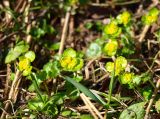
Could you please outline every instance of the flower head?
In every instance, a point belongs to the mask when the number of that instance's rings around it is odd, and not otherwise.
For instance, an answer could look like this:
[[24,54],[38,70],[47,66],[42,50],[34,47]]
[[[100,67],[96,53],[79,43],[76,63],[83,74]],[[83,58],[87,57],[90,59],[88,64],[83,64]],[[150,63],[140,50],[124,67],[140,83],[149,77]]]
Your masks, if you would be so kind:
[[125,73],[122,75],[121,74],[120,80],[122,84],[128,84],[132,82],[134,74],[132,73],[127,72]]
[[121,32],[121,28],[119,28],[116,22],[117,21],[111,21],[110,23],[105,26],[104,31],[105,34],[110,36],[113,37],[118,37],[119,36]]
[[143,24],[150,25],[155,22],[157,21],[159,13],[159,10],[156,8],[152,8],[147,14],[142,17],[142,21],[145,23]]
[[114,62],[107,62],[106,65],[106,70],[111,73],[112,72],[114,71],[115,73],[114,72],[115,76],[117,76],[122,72],[124,71],[127,65],[127,60],[123,57],[121,56],[119,57],[115,60],[115,64]]
[[78,57],[77,58],[77,54],[76,51],[70,48],[69,48],[64,51],[60,60],[60,64],[63,69],[67,71],[75,71],[80,70],[83,66],[83,59],[82,59]]
[[121,14],[117,16],[117,19],[120,24],[122,24],[126,25],[130,22],[131,16],[131,14],[127,11],[126,11]]
[[19,70],[22,71],[26,69],[30,66],[30,60],[26,58],[25,58],[21,60],[20,59],[18,66],[19,66]]
[[115,40],[111,40],[111,41],[107,43],[104,47],[104,53],[109,56],[114,56],[116,53],[118,46],[118,42]]

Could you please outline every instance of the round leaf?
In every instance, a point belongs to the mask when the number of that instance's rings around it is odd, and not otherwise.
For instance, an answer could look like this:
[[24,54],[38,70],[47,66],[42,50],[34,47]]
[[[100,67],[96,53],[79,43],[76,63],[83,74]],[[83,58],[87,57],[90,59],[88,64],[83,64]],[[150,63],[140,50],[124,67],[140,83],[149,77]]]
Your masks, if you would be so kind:
[[32,63],[34,61],[35,57],[35,53],[32,51],[28,51],[25,55],[26,59],[27,57]]

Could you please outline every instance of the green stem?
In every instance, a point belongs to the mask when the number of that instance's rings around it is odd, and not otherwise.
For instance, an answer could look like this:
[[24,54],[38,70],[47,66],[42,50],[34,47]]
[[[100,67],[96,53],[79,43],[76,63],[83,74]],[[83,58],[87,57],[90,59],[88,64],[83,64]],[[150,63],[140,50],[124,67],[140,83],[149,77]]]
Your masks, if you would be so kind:
[[112,93],[114,80],[115,76],[115,63],[114,65],[114,69],[111,76],[111,80],[109,86],[109,97],[107,105],[109,106],[110,105]]
[[45,102],[42,97],[41,94],[40,90],[38,86],[38,84],[36,80],[35,75],[31,74],[33,85],[34,83],[35,88],[39,98],[40,98],[43,103],[45,103]]

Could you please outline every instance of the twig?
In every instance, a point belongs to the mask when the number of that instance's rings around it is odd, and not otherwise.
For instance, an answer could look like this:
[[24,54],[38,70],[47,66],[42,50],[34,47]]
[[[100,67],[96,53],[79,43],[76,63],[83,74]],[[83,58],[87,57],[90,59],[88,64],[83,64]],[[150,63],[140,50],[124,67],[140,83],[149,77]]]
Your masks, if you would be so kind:
[[[15,76],[15,77],[12,83],[10,91],[8,96],[8,100],[10,100],[14,102],[16,101],[12,99],[14,99],[14,92],[16,87],[17,89],[17,82],[20,82],[18,81],[22,79],[19,79],[20,72],[21,71],[17,70]],[[8,109],[10,104],[7,102],[5,106],[4,110],[7,110]],[[4,118],[6,113],[3,111],[1,117],[1,119],[3,119]]]
[[90,3],[91,6],[102,7],[107,7],[113,4],[114,3],[115,6],[119,6],[132,4],[139,3],[141,1],[139,0],[132,0],[134,1],[121,2],[122,3],[118,2],[112,2],[102,3],[98,4],[100,3]]
[[1,42],[10,37],[18,33],[19,32],[13,32],[9,34],[4,36],[0,39],[0,43]]
[[160,0],[152,0],[152,4],[147,8],[150,9],[158,5],[159,1]]
[[84,79],[89,79],[89,69],[88,71],[89,66],[98,58],[94,58],[90,60],[85,67],[85,76],[86,78]]
[[156,87],[153,94],[151,99],[150,100],[146,110],[146,113],[144,119],[148,119],[149,114],[150,110],[150,109],[152,106],[154,100],[157,94],[158,90],[160,86],[160,78],[157,82]]
[[108,72],[107,74],[103,75],[101,78],[96,81],[96,83],[98,83],[105,79],[105,78],[109,77],[109,76]]
[[74,18],[75,17],[71,16],[69,26],[69,30],[68,37],[67,41],[70,42],[74,41],[73,40],[73,36],[72,35],[74,32]]
[[[27,24],[29,21],[29,10],[31,2],[32,1],[29,1],[27,6],[26,7],[24,12],[25,14],[25,18],[24,22]],[[31,31],[31,26],[35,24],[34,20],[30,25],[29,23],[26,29],[28,35],[26,37],[26,42],[29,43],[31,42],[31,35],[29,35],[30,29]]]
[[57,54],[61,55],[63,51],[64,47],[64,45],[67,33],[68,25],[70,16],[70,12],[68,10],[67,14],[66,12],[65,21],[62,33],[60,46],[59,51],[59,53]]
[[92,115],[94,118],[94,119],[98,119],[98,117],[97,116],[89,105],[88,102],[87,102],[85,97],[84,94],[80,94],[80,96],[83,101]]
[[96,114],[99,118],[100,119],[104,119],[100,113],[90,101],[83,93],[79,95],[82,96],[86,103],[88,103],[89,107],[91,107],[91,108]]
[[[9,21],[12,17],[10,13],[9,12],[11,11],[9,11],[5,13],[5,21],[8,22],[9,22]],[[6,8],[10,8],[10,4],[9,0],[4,0],[3,3]]]
[[143,29],[142,33],[140,34],[140,38],[138,39],[139,43],[142,43],[146,34],[150,27],[150,25],[145,25],[145,27]]

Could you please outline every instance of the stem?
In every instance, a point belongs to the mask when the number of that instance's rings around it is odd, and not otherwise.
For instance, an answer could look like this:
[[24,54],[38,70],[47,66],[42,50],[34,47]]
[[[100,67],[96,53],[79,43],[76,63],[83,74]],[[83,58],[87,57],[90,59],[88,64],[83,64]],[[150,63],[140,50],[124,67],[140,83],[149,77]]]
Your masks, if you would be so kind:
[[146,110],[146,113],[144,119],[148,119],[149,114],[150,110],[150,109],[152,106],[154,100],[157,94],[158,90],[160,86],[160,78],[157,82],[156,87],[153,94],[151,99],[150,100]]
[[32,80],[36,90],[39,98],[40,98],[43,103],[45,103],[45,102],[42,97],[41,94],[40,90],[39,89],[38,84],[36,80],[35,75],[31,74],[31,76],[33,80]]
[[113,84],[115,76],[115,62],[114,65],[114,70],[113,70],[111,79],[109,87],[109,97],[107,105],[109,106],[110,104],[112,94]]
[[150,27],[150,25],[145,25],[145,27],[143,29],[142,34],[141,32],[140,37],[138,41],[140,42],[138,43],[142,43],[144,40],[144,38],[146,34]]
[[67,13],[66,12],[65,21],[62,33],[60,46],[59,51],[59,55],[61,55],[63,51],[64,47],[64,45],[67,33],[68,25],[70,16],[70,12],[69,11]]

